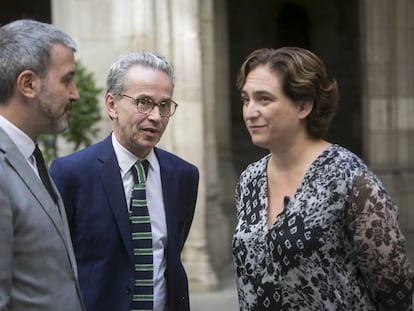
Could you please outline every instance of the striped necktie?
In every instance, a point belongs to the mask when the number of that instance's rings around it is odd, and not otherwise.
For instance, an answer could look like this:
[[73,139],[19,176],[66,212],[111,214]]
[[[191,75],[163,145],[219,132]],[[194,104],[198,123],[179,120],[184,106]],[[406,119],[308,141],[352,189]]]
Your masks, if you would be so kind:
[[152,242],[151,221],[147,205],[146,197],[145,182],[149,164],[147,160],[141,161],[137,161],[132,169],[132,173],[134,177],[134,185],[132,191],[130,209],[131,230],[132,234],[133,250],[135,265],[135,283],[131,305],[131,311],[153,310],[153,255]]

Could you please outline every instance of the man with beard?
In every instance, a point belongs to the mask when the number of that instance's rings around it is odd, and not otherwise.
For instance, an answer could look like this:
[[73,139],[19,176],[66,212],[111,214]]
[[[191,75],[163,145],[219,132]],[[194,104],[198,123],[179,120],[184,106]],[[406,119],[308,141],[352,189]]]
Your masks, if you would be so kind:
[[52,25],[29,20],[18,20],[0,28],[0,255],[0,310],[19,310],[32,311],[37,310],[80,311],[84,309],[77,280],[77,268],[62,200],[47,173],[42,155],[37,145],[37,139],[41,133],[53,134],[61,132],[67,128],[72,103],[80,98],[74,81],[75,67],[74,54],[77,46],[69,36]]

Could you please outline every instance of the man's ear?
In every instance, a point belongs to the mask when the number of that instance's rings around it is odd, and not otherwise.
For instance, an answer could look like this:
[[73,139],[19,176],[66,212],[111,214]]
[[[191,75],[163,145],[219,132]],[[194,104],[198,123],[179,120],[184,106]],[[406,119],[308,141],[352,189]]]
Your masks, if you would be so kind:
[[33,71],[29,70],[24,70],[18,75],[16,85],[16,91],[23,95],[24,96],[30,98],[34,98],[39,95],[38,94],[40,90],[41,86],[41,81],[39,77]]
[[114,97],[116,97],[112,94],[111,93],[107,93],[105,96],[105,104],[107,113],[111,120],[114,119],[116,119],[118,114],[117,111],[117,105],[115,102]]
[[310,114],[313,108],[313,101],[311,100],[307,100],[305,101],[301,101],[299,104],[299,118],[304,119]]

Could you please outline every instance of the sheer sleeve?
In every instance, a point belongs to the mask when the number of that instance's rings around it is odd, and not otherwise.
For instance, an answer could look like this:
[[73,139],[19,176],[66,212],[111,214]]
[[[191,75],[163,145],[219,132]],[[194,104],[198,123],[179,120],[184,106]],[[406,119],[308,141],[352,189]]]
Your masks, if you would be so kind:
[[235,190],[235,194],[236,212],[236,216],[239,220],[241,215],[240,215],[242,210],[241,209],[240,203],[241,197],[241,188],[240,181],[238,181]]
[[373,175],[367,174],[355,177],[350,196],[350,204],[347,214],[347,221],[349,233],[354,245],[359,269],[373,300],[378,306],[379,310],[412,310],[413,275],[413,271],[405,250],[405,239],[398,226],[398,208],[380,183]]

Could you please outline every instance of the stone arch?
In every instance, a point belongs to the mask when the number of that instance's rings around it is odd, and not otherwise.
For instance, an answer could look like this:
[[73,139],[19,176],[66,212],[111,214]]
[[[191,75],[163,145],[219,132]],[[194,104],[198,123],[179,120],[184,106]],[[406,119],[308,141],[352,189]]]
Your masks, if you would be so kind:
[[282,4],[280,9],[277,15],[276,30],[275,42],[278,42],[280,46],[298,46],[309,49],[310,47],[310,33],[311,23],[309,17],[307,13],[303,7],[295,3],[288,2]]

